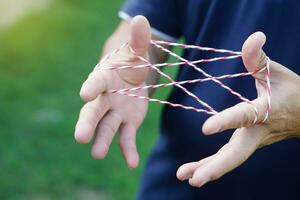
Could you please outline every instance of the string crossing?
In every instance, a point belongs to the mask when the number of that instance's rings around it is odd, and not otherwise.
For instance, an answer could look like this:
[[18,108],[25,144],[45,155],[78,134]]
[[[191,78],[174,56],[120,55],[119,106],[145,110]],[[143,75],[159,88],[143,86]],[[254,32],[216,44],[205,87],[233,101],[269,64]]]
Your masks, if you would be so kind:
[[[253,123],[256,123],[258,119],[258,110],[250,100],[223,83],[222,80],[225,79],[249,76],[258,73],[265,73],[267,108],[263,122],[267,121],[271,108],[271,95],[270,72],[270,60],[267,56],[267,62],[266,66],[253,72],[245,72],[233,74],[228,74],[220,76],[212,76],[196,65],[198,64],[237,59],[242,58],[242,53],[237,51],[192,45],[168,42],[169,41],[163,41],[151,40],[150,44],[178,60],[178,62],[168,63],[159,63],[153,64],[148,60],[143,57],[136,54],[134,50],[130,48],[129,43],[125,43],[102,59],[96,66],[94,70],[120,70],[133,69],[150,68],[154,70],[169,81],[168,83],[162,83],[153,85],[149,85],[127,88],[112,89],[106,92],[117,94],[151,102],[155,102],[178,108],[204,113],[211,115],[219,113],[207,103],[202,100],[185,87],[186,84],[199,83],[210,81],[214,82],[244,102],[248,103],[253,108],[256,117]],[[141,96],[134,93],[134,91],[160,88],[165,87],[169,87],[172,86],[177,87],[204,107],[204,109],[197,108],[193,106],[185,105],[148,97],[149,96]],[[191,67],[206,78],[202,78],[180,81],[175,81],[167,74],[160,69],[163,67],[175,67],[173,66]],[[179,47],[185,49],[194,49],[196,50],[227,54],[223,56],[190,61],[170,50],[166,47]],[[111,59],[113,56],[118,54],[123,48],[129,48],[132,54],[138,58],[143,64],[138,65],[118,66],[104,66],[104,63]]]

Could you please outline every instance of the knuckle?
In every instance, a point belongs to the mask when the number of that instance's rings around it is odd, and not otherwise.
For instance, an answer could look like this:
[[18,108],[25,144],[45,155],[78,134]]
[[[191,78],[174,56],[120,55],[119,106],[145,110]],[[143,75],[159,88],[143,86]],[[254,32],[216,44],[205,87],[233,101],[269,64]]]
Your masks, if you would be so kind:
[[103,133],[105,132],[100,132],[98,135],[97,141],[99,146],[99,144],[101,144],[101,148],[105,150],[108,150],[110,144],[112,139],[109,135],[105,134]]
[[259,57],[258,61],[259,65],[259,66],[264,67],[265,66],[267,62],[266,55],[264,51],[261,51]]
[[262,69],[267,66],[267,57],[264,51],[260,51],[260,52],[255,63],[256,70],[258,70],[258,72],[255,73],[255,77],[256,79],[264,81],[265,79],[265,75],[264,71],[260,71]]
[[253,112],[248,112],[250,111],[245,109],[242,119],[243,119],[242,122],[241,127],[248,127],[252,125],[253,125],[253,123],[255,118],[255,114],[254,110]]
[[102,126],[103,130],[103,131],[111,133],[115,133],[116,132],[116,128],[111,124],[107,122],[103,122]]
[[119,139],[120,144],[125,145],[125,144],[129,146],[132,146],[134,143],[134,138],[130,136],[121,136],[120,141]]
[[134,137],[130,136],[123,136],[121,135],[118,141],[119,145],[122,149],[123,149],[127,148],[125,149],[132,151],[133,153],[136,149]]

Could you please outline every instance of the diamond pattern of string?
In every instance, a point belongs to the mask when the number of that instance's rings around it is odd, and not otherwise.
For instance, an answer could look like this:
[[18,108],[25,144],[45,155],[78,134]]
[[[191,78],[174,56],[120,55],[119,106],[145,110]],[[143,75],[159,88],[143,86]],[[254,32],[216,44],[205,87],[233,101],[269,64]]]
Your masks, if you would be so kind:
[[[223,49],[218,49],[214,48],[183,44],[164,41],[151,40],[150,44],[178,60],[178,62],[170,63],[159,63],[153,64],[145,58],[138,55],[129,46],[128,42],[124,44],[106,56],[96,65],[95,70],[118,70],[133,69],[150,68],[154,70],[169,81],[168,83],[164,83],[128,88],[122,88],[115,90],[110,90],[107,92],[117,94],[151,102],[155,102],[178,108],[214,115],[219,113],[207,103],[191,92],[185,87],[186,84],[201,83],[209,81],[213,81],[221,87],[240,99],[241,101],[250,104],[254,111],[256,116],[254,123],[257,123],[258,111],[251,101],[222,82],[223,79],[242,77],[253,75],[257,73],[264,73],[266,81],[267,107],[263,122],[267,120],[271,109],[271,96],[270,73],[269,64],[270,66],[270,60],[268,57],[266,66],[261,69],[251,72],[247,72],[232,74],[228,74],[220,76],[212,76],[199,67],[198,68],[197,64],[214,62],[227,60],[238,59],[242,57],[242,52]],[[132,92],[140,90],[145,90],[166,87],[170,87],[171,85],[180,89],[189,96],[198,102],[203,108],[202,109],[192,106],[169,102],[169,101],[152,98],[151,97],[138,95]],[[170,67],[173,66],[189,66],[206,78],[202,78],[180,81],[175,81],[167,74],[160,69],[163,67]],[[128,47],[133,55],[137,57],[143,64],[132,66],[133,65],[123,66],[118,66],[102,67],[103,64],[109,60],[113,56],[118,54],[122,49]],[[190,61],[166,48],[168,47],[179,47],[185,49],[192,49],[202,51],[206,51],[225,54],[223,56]]]

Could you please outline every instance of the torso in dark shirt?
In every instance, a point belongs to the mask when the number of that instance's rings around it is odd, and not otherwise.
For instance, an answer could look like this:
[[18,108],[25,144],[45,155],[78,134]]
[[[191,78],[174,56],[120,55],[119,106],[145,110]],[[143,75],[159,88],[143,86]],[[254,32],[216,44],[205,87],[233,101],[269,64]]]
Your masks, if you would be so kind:
[[[183,183],[176,183],[175,175],[176,169],[182,163],[199,160],[214,153],[229,140],[232,131],[213,136],[204,136],[201,132],[201,127],[208,115],[166,106],[162,113],[160,130],[162,135],[147,166],[141,194],[148,190],[150,197],[141,199],[147,199],[153,197],[160,199],[181,199],[185,196],[189,199],[199,199],[203,198],[249,200],[270,199],[274,200],[285,199],[300,200],[300,140],[294,139],[278,143],[258,151],[243,165],[215,183],[211,183],[203,189],[191,189]],[[299,74],[300,70],[300,58],[299,54],[300,40],[300,1],[292,0],[129,0],[122,10],[131,16],[142,14],[146,16],[153,27],[175,38],[183,37],[186,43],[204,46],[228,49],[240,51],[243,43],[248,36],[256,31],[263,31],[267,36],[267,42],[264,49],[270,58],[284,65]],[[207,82],[187,86],[187,88],[218,111],[238,103],[239,99],[228,92],[215,83]],[[231,60],[199,65],[205,71],[215,76],[226,74],[232,74],[245,71],[241,60]],[[250,99],[254,99],[256,95],[254,80],[250,77],[224,80],[223,82]],[[172,102],[203,108],[195,100],[188,96],[179,89],[174,88],[168,100]],[[180,68],[177,79],[184,80],[204,77],[190,67],[185,66]],[[192,50],[185,50],[184,57],[190,60],[212,57],[220,55]],[[173,198],[169,195],[172,188],[178,187]],[[154,195],[154,191],[158,196],[151,196],[151,186]]]

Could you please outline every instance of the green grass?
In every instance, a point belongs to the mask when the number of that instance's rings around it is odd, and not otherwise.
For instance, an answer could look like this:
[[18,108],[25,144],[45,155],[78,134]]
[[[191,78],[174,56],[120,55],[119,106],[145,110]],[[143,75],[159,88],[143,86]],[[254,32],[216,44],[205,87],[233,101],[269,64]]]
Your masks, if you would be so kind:
[[[90,155],[90,145],[82,145],[76,144],[73,138],[73,131],[80,108],[83,104],[78,95],[80,85],[98,60],[102,45],[119,21],[117,13],[122,1],[103,1],[95,0],[91,1],[66,0],[62,1],[54,1],[48,10],[38,13],[33,13],[20,21],[8,30],[0,32],[0,190],[0,199],[16,200],[42,194],[57,199],[73,199],[72,193],[81,188],[86,188],[107,193],[113,199],[128,200],[134,198],[138,185],[143,165],[157,136],[159,115],[161,106],[151,103],[150,113],[138,134],[138,144],[142,161],[140,167],[135,171],[129,170],[126,166],[118,147],[115,142],[110,150],[109,155],[104,161],[93,160]],[[166,92],[160,92],[158,96],[166,96]]]

